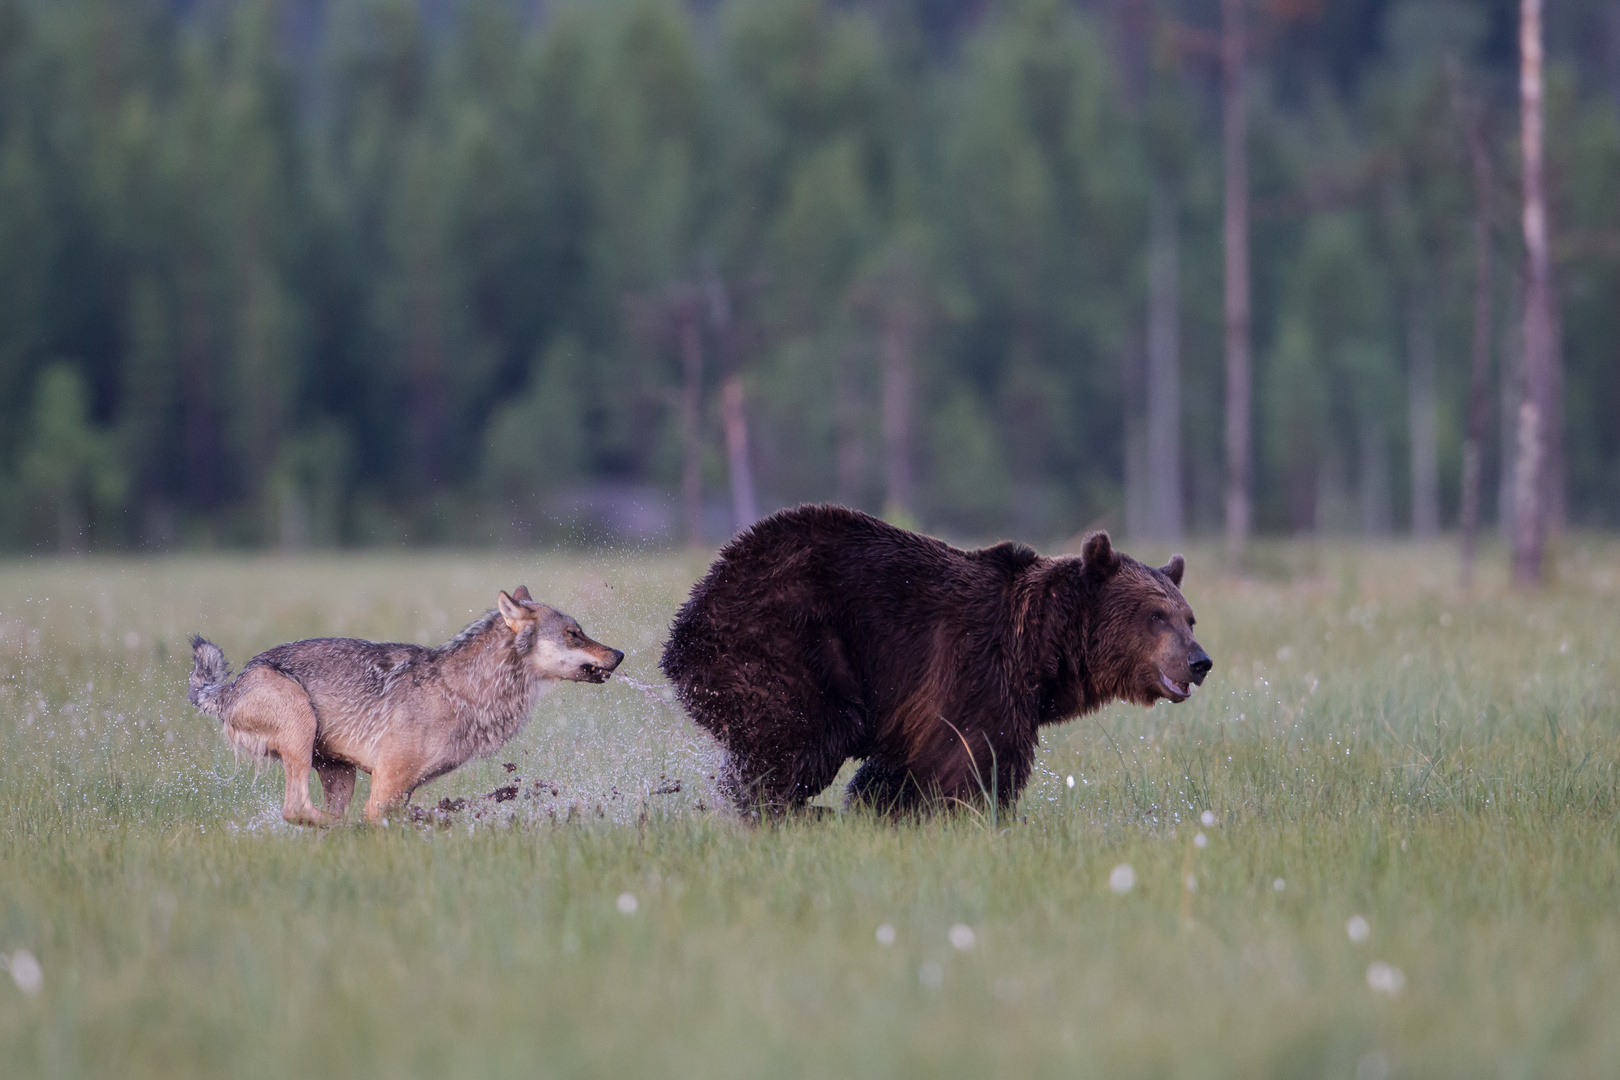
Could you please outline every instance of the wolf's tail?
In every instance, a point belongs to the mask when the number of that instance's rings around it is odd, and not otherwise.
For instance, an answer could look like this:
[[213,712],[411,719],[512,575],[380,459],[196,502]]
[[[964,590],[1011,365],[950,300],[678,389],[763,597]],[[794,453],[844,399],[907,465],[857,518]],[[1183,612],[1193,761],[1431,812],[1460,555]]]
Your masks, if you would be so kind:
[[229,686],[230,672],[229,665],[221,649],[198,635],[193,635],[191,642],[194,658],[194,667],[189,677],[188,699],[202,712],[223,719],[223,706],[220,700],[222,692]]

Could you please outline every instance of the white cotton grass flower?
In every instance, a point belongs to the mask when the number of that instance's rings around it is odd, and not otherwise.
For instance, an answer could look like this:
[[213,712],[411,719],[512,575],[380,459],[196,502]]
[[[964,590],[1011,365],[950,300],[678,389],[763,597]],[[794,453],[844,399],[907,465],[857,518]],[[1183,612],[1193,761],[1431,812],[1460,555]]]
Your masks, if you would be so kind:
[[1286,883],[1285,879],[1281,877],[1278,877],[1273,880],[1272,886],[1273,890],[1278,893],[1282,893],[1286,888]]
[[1367,969],[1366,980],[1370,989],[1393,996],[1403,989],[1406,981],[1404,973],[1399,969],[1383,961],[1374,961]]
[[639,906],[637,897],[632,893],[627,891],[620,894],[617,899],[616,904],[618,911],[625,916],[634,915],[637,911]]
[[1205,809],[1200,816],[1200,821],[1203,826],[1208,827],[1212,827],[1216,822],[1215,814],[1210,810]]
[[1194,836],[1194,846],[1200,849],[1207,847],[1209,841],[1206,835],[1201,831]]
[[1075,784],[1075,777],[1071,774],[1066,777],[1067,788],[1074,788]]
[[1387,1080],[1391,1072],[1391,1066],[1387,1055],[1380,1051],[1374,1050],[1362,1055],[1357,1061],[1355,1075],[1357,1080]]
[[1370,938],[1370,926],[1367,920],[1361,915],[1355,915],[1350,918],[1346,925],[1346,932],[1350,941],[1357,944],[1365,943]]
[[1109,874],[1108,883],[1110,889],[1115,893],[1121,895],[1129,893],[1134,887],[1136,883],[1136,873],[1129,863],[1123,863],[1116,866]]
[[944,974],[942,965],[935,961],[924,961],[919,967],[918,972],[919,983],[924,987],[930,989],[937,989],[942,986]]
[[19,949],[9,957],[0,952],[0,969],[9,969],[14,982],[23,993],[31,996],[39,993],[43,985],[43,970],[37,958],[27,949]]
[[959,923],[952,926],[948,932],[948,939],[951,945],[959,951],[968,951],[976,945],[976,935],[972,928],[965,924]]
[[878,944],[884,947],[892,946],[896,939],[896,930],[892,924],[885,922],[877,927],[875,937]]

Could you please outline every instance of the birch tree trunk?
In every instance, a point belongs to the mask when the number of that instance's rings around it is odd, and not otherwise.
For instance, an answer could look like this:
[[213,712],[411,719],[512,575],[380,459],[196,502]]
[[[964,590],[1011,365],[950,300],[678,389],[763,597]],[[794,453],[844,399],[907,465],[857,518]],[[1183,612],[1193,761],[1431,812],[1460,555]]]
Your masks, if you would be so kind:
[[1465,99],[1454,76],[1454,92],[1470,152],[1474,197],[1473,231],[1475,266],[1470,374],[1465,436],[1463,449],[1460,524],[1462,534],[1460,580],[1464,588],[1472,584],[1477,536],[1480,520],[1483,449],[1487,408],[1487,381],[1490,361],[1492,310],[1491,164],[1477,107]]
[[1504,543],[1511,545],[1514,518],[1513,500],[1515,485],[1518,437],[1517,430],[1518,406],[1523,397],[1524,345],[1523,310],[1524,289],[1522,268],[1515,271],[1508,293],[1509,309],[1505,315],[1502,328],[1503,347],[1499,379],[1500,409],[1498,440],[1498,531]]
[[755,523],[759,516],[750,462],[748,432],[741,375],[738,337],[728,291],[718,277],[711,277],[708,284],[710,314],[720,348],[723,377],[721,390],[722,416],[732,499],[734,529],[740,532]]
[[1181,461],[1181,416],[1179,350],[1179,243],[1178,202],[1170,184],[1155,177],[1150,187],[1148,277],[1146,473],[1148,535],[1155,540],[1179,541],[1183,532]]
[[1512,536],[1512,575],[1514,583],[1526,587],[1542,581],[1547,524],[1548,447],[1554,377],[1553,339],[1547,217],[1544,193],[1541,0],[1521,0],[1520,40],[1521,56],[1520,87],[1524,201],[1522,222],[1526,251],[1524,394],[1519,405]]
[[835,393],[836,433],[835,460],[835,497],[841,505],[859,507],[866,489],[866,458],[861,387],[859,372],[864,351],[859,347],[857,334],[845,334],[838,346]]
[[691,295],[677,298],[675,305],[676,335],[682,363],[683,381],[680,416],[682,451],[682,507],[688,543],[695,545],[701,543],[702,396],[703,353],[696,298]]
[[880,359],[882,370],[882,416],[885,475],[885,512],[889,517],[909,518],[913,511],[911,421],[913,390],[913,358],[919,318],[913,298],[908,295],[890,296],[885,308],[880,343]]
[[1251,520],[1250,357],[1250,307],[1246,141],[1246,41],[1243,0],[1222,0],[1223,137],[1224,141],[1224,293],[1226,368],[1225,393],[1226,465],[1225,531],[1227,563],[1234,569],[1240,569]]
[[908,520],[913,516],[912,431],[915,352],[922,325],[922,309],[916,267],[907,251],[897,249],[879,283],[879,359],[882,376],[881,420],[884,449],[885,515],[894,520]]
[[1388,436],[1377,416],[1363,415],[1360,422],[1358,436],[1359,463],[1358,490],[1362,531],[1363,535],[1370,538],[1383,538],[1390,534],[1392,526],[1392,506]]
[[1410,456],[1412,496],[1412,533],[1417,540],[1430,540],[1439,535],[1439,513],[1435,339],[1428,296],[1421,289],[1414,295],[1409,308],[1408,347]]

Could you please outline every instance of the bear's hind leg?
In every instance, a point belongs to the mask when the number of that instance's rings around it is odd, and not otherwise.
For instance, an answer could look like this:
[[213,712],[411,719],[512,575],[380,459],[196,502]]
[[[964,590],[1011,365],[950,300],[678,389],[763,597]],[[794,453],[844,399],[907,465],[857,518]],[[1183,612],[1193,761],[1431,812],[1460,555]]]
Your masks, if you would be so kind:
[[876,758],[867,758],[845,789],[845,808],[867,807],[878,813],[893,815],[902,813],[914,807],[922,794],[904,769],[897,770]]
[[848,754],[843,748],[817,745],[811,740],[804,740],[796,747],[781,745],[729,751],[718,781],[719,791],[737,810],[775,815],[800,809],[831,783]]

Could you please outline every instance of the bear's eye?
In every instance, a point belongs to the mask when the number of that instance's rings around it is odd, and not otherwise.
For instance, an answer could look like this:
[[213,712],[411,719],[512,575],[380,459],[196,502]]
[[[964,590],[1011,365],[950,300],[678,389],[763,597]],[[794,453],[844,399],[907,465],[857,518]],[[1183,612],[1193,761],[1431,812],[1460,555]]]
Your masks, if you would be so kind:
[[1151,614],[1151,621],[1156,624],[1164,622],[1164,615],[1160,612],[1156,611]]

